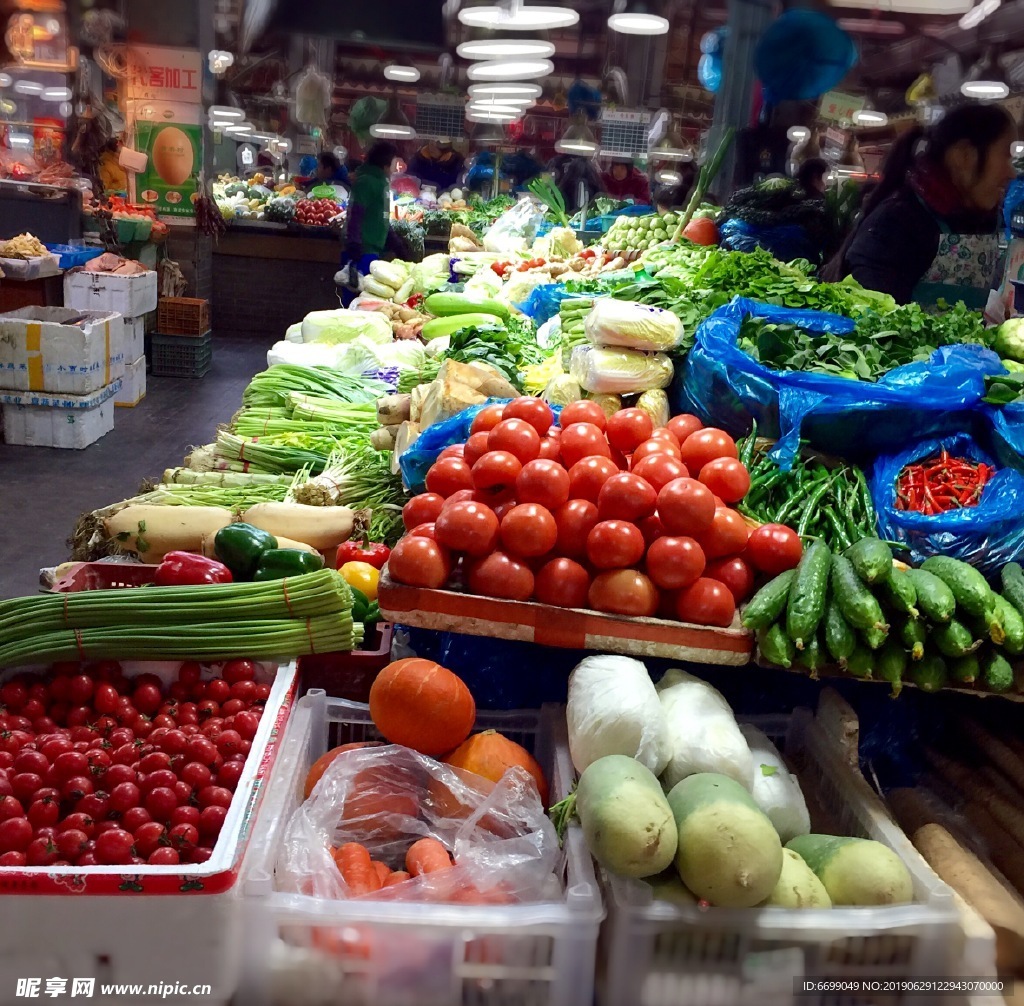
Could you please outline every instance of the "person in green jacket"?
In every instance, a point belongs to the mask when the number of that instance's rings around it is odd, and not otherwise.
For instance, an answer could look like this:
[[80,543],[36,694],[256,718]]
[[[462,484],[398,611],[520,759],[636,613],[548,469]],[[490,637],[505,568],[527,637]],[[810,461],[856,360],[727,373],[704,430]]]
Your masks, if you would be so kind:
[[356,287],[359,275],[367,275],[371,263],[382,255],[388,243],[390,231],[390,179],[393,163],[399,152],[393,142],[379,141],[370,148],[364,162],[358,169],[351,189],[346,218],[346,242],[342,265],[349,264],[349,286]]

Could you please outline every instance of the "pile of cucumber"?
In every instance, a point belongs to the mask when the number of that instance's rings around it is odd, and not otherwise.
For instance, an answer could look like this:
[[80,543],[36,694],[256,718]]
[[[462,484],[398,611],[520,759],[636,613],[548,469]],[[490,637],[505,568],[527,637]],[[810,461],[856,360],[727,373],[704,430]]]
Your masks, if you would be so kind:
[[959,560],[941,556],[929,558],[916,570],[895,562],[889,546],[877,538],[863,538],[841,553],[833,554],[822,539],[811,541],[798,567],[775,578],[756,594],[742,614],[743,625],[756,631],[760,657],[765,662],[787,668],[804,668],[814,677],[823,669],[835,665],[854,678],[887,681],[895,697],[907,681],[928,692],[954,686],[1002,693],[1016,688],[1011,660],[1024,652],[1024,569],[1010,562],[1001,572],[1002,594],[996,592],[975,568]]

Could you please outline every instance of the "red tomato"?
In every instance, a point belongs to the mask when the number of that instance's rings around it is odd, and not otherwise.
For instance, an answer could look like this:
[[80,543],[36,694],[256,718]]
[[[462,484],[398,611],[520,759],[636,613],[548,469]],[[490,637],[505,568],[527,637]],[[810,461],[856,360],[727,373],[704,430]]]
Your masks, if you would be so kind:
[[473,488],[473,484],[470,466],[461,458],[447,458],[435,462],[428,471],[425,482],[428,492],[437,494],[446,499],[460,490]]
[[696,536],[709,529],[714,521],[715,513],[715,506],[712,494],[702,483],[690,478],[682,478],[673,480],[663,487],[659,493],[657,502],[658,514],[668,534]]
[[598,521],[588,535],[586,549],[587,557],[591,564],[600,569],[624,568],[632,566],[639,562],[644,553],[644,542],[642,533],[634,524],[620,520]]
[[464,502],[478,502],[476,491],[472,489],[463,489],[455,493],[443,502],[442,511],[457,503]]
[[504,406],[499,404],[495,404],[484,407],[473,419],[470,429],[471,435],[480,432],[488,432],[492,429],[502,420],[503,416]]
[[471,435],[466,442],[463,456],[465,461],[471,466],[481,457],[489,451],[488,441],[489,433],[481,431]]
[[773,576],[797,566],[803,554],[803,546],[796,532],[787,526],[780,524],[766,524],[754,530],[748,538],[746,554],[752,564],[760,571]]
[[459,551],[476,556],[486,555],[496,547],[499,529],[497,517],[491,509],[484,505],[476,502],[463,502],[446,507],[438,517],[435,523],[435,534],[440,544],[455,551]]
[[708,462],[723,457],[738,458],[738,453],[735,441],[724,431],[714,428],[706,428],[691,434],[681,446],[681,458],[691,471],[699,473]]
[[656,514],[640,520],[637,525],[641,532],[648,547],[656,540],[661,537],[666,533],[660,517]]
[[554,548],[558,534],[557,524],[551,512],[544,507],[534,503],[524,503],[513,507],[501,522],[500,532],[502,544],[507,551],[515,556],[532,558],[545,555]]
[[748,563],[738,556],[726,558],[721,558],[709,563],[705,571],[707,577],[723,583],[729,590],[737,606],[751,594],[754,582],[754,574]]
[[589,500],[574,498],[558,509],[554,514],[558,531],[555,549],[562,555],[574,558],[585,558],[587,537],[598,521],[598,510],[596,504]]
[[726,586],[718,581],[707,577],[701,577],[677,595],[677,614],[681,621],[702,625],[727,627],[732,624],[736,609],[735,602],[732,594]]
[[649,439],[660,440],[664,440],[672,444],[679,449],[681,441],[673,431],[666,427],[660,427],[652,431]]
[[449,457],[461,458],[464,456],[465,444],[454,444],[446,447],[439,453],[437,460],[440,460]]
[[523,464],[538,457],[540,449],[540,436],[532,425],[520,419],[504,419],[489,432],[488,444],[491,451],[506,451],[514,455]]
[[477,491],[498,491],[513,487],[522,469],[522,464],[515,455],[503,450],[490,450],[474,463],[471,470],[474,485]]
[[422,493],[409,500],[404,506],[402,512],[404,526],[408,529],[424,523],[433,522],[440,513],[445,499],[436,493]]
[[711,527],[697,535],[699,541],[708,559],[736,555],[743,551],[747,543],[749,528],[737,511],[727,508],[716,508]]
[[727,503],[736,503],[743,499],[749,490],[751,481],[746,467],[737,458],[715,458],[700,469],[699,480],[704,484],[717,496]]
[[691,414],[681,414],[670,419],[665,428],[671,431],[676,437],[680,445],[693,433],[703,429],[703,424],[699,418]]
[[610,458],[599,456],[591,456],[578,461],[568,470],[570,484],[569,499],[586,499],[596,503],[601,489],[605,482],[619,471]]
[[677,478],[684,478],[689,476],[689,471],[683,463],[670,454],[650,454],[632,466],[632,470],[634,474],[643,479],[657,492],[670,482]]
[[635,522],[654,513],[657,502],[657,493],[649,484],[635,474],[619,473],[608,478],[600,488],[597,501],[600,520],[617,519]]
[[434,522],[426,522],[415,527],[407,532],[408,536],[415,537],[424,537],[436,541],[436,530]]
[[631,466],[635,468],[641,461],[652,455],[668,455],[680,460],[680,449],[670,441],[662,438],[650,438],[637,447],[631,457]]
[[570,468],[582,459],[592,456],[601,456],[610,459],[611,451],[602,429],[592,423],[575,423],[570,426],[563,427],[560,442],[561,455],[566,467]]
[[609,443],[615,448],[625,454],[629,454],[653,434],[653,422],[648,414],[639,408],[627,408],[614,413],[607,421],[606,432]]
[[536,600],[542,603],[569,608],[583,608],[587,606],[590,577],[585,567],[570,559],[562,557],[547,562],[536,574],[534,592]]
[[590,586],[588,598],[591,607],[599,611],[637,617],[649,617],[657,613],[659,601],[658,592],[649,578],[638,571],[631,569],[617,569],[598,574]]
[[547,436],[541,438],[539,458],[555,461],[560,461],[561,456],[560,431],[557,427],[552,427]]
[[525,464],[516,480],[516,498],[521,503],[536,503],[550,510],[556,509],[569,499],[570,481],[569,475],[559,463],[551,460],[538,459]]
[[646,560],[646,570],[653,582],[660,588],[670,590],[677,590],[688,586],[701,576],[705,567],[705,555],[699,544],[693,538],[682,536],[663,536],[654,541],[648,549]]
[[452,571],[448,551],[429,538],[418,536],[406,536],[397,543],[389,556],[388,567],[390,574],[397,582],[411,586],[435,589],[443,587]]
[[553,413],[549,406],[538,398],[524,396],[513,400],[504,407],[503,419],[509,419],[514,418],[522,420],[532,425],[539,435],[543,436],[548,432],[554,421]]
[[534,590],[534,575],[527,565],[500,551],[496,551],[472,563],[469,567],[469,588],[475,594],[519,601],[529,600]]
[[606,428],[607,418],[604,412],[597,403],[586,399],[570,403],[562,408],[559,419],[559,425],[563,430],[576,423],[586,423],[596,425],[602,431]]

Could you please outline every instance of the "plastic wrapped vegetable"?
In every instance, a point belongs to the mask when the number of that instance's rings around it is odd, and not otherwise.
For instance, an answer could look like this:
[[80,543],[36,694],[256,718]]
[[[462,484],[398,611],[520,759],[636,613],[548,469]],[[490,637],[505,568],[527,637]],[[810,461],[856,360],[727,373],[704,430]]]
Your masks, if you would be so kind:
[[573,351],[570,364],[570,374],[588,392],[599,394],[629,394],[667,388],[673,376],[673,364],[665,353],[649,353],[623,348],[604,348],[588,346],[577,346]]
[[683,327],[677,316],[670,311],[629,301],[622,301],[609,297],[597,299],[585,322],[585,331],[589,341],[598,346],[617,346],[646,351],[666,351],[677,347],[682,340],[684,333]]
[[392,341],[393,335],[390,323],[384,315],[376,312],[339,310],[313,311],[306,315],[302,322],[302,337],[304,342],[325,342],[338,343],[351,341],[363,335],[375,342],[383,343]]
[[609,418],[622,409],[623,405],[621,397],[616,394],[606,394],[592,394],[588,397],[597,404],[605,414]]
[[665,426],[670,418],[670,408],[667,394],[663,390],[656,389],[642,393],[636,403],[636,407],[641,409],[651,417],[655,429]]
[[561,374],[549,381],[542,394],[541,398],[550,405],[563,406],[583,398],[583,393],[577,381],[569,375]]

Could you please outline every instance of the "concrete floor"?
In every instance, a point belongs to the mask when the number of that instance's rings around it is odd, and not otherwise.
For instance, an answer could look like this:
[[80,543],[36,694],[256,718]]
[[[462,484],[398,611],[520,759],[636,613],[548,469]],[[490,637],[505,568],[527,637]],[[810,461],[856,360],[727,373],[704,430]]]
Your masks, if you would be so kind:
[[226,422],[239,406],[242,392],[255,372],[264,369],[271,339],[218,337],[215,332],[212,368],[202,380],[147,376],[147,395],[134,409],[116,408],[114,430],[82,451],[0,445],[0,598],[36,592],[40,567],[56,565],[69,557],[66,541],[79,515],[132,496],[145,478],[159,478],[164,469],[179,465],[191,446],[212,442],[218,424]]

